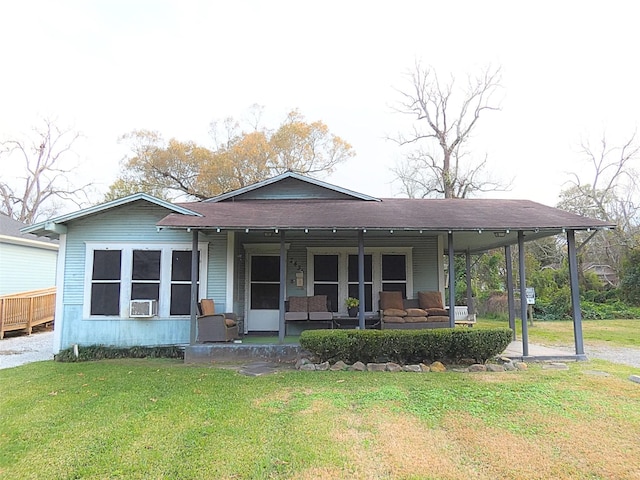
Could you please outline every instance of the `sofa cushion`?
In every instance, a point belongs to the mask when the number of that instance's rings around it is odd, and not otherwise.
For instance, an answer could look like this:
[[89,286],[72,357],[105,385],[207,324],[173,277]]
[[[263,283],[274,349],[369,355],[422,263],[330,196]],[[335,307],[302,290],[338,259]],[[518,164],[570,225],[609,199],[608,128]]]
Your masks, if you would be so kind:
[[327,295],[316,295],[308,298],[308,312],[328,312],[327,305]]
[[428,322],[437,322],[448,323],[449,321],[449,317],[447,316],[430,316],[426,318],[428,318]]
[[309,311],[308,315],[310,321],[328,321],[333,319],[333,316],[331,312],[319,312]]
[[392,316],[384,316],[383,319],[384,322],[389,323],[405,323],[405,319],[404,317]]
[[419,291],[418,293],[420,308],[427,310],[431,308],[438,308],[443,309],[444,305],[442,299],[442,295],[437,291]]
[[391,316],[404,317],[408,314],[405,310],[393,308],[383,309],[383,315],[386,316]]
[[288,312],[308,312],[308,301],[307,297],[299,297],[293,296],[289,298],[289,305]]
[[429,308],[425,310],[429,317],[430,316],[447,316],[447,318],[449,314],[448,310],[440,308]]
[[304,321],[308,319],[308,316],[307,312],[285,312],[285,321]]
[[427,311],[417,308],[406,308],[406,313],[408,317],[426,317],[427,315]]
[[405,318],[405,322],[408,323],[420,323],[427,322],[429,321],[427,317],[425,316],[408,316],[406,317]]
[[402,293],[398,291],[391,291],[387,292],[380,292],[380,309],[383,310],[391,309],[404,310],[404,306],[402,297]]

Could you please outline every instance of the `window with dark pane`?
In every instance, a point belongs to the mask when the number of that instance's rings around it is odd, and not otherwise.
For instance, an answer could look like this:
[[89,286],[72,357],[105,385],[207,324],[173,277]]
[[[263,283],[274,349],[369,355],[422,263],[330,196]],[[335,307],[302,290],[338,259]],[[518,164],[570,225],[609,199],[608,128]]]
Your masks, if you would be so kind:
[[153,250],[134,250],[133,253],[132,280],[151,280],[160,281],[160,269],[161,251]]
[[117,316],[120,312],[120,296],[121,264],[122,252],[119,250],[95,250],[93,254],[92,277],[90,308],[90,315],[108,315]]
[[[186,315],[190,314],[191,295],[191,272],[192,250],[172,250],[171,255],[171,287],[170,310],[170,315]],[[199,285],[200,267],[200,252],[198,251],[197,285]]]
[[280,257],[276,255],[253,255],[251,258],[251,289],[250,308],[254,310],[278,310],[280,298]]
[[407,278],[406,265],[406,255],[391,254],[386,255],[382,255],[382,291],[398,291],[402,292],[403,298],[407,298],[406,285]]
[[338,255],[314,255],[314,280],[317,282],[338,282]]
[[279,310],[279,284],[267,283],[252,283],[251,292],[251,309],[256,310]]
[[280,256],[273,256],[266,255],[260,256],[254,255],[251,259],[251,282],[279,282],[280,268]]
[[191,288],[191,284],[171,284],[171,292],[170,315],[186,315],[190,314]]
[[93,269],[92,280],[120,280],[121,270],[121,250],[94,250],[93,263]]
[[328,301],[329,311],[336,312],[339,310],[340,304],[338,300],[338,284],[314,284],[314,295],[326,295]]
[[[191,281],[191,261],[192,255],[190,250],[186,251],[180,250],[172,250],[171,281]],[[200,264],[199,251],[198,253],[198,265]],[[198,269],[198,281],[199,279],[199,267]]]

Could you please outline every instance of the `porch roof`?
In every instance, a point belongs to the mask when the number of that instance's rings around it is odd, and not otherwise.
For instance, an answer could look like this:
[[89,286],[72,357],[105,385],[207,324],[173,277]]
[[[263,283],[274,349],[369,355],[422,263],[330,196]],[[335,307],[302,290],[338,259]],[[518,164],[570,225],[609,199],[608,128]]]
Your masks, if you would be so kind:
[[313,232],[340,230],[366,230],[371,233],[380,232],[406,234],[454,232],[454,248],[458,251],[466,250],[479,251],[516,243],[518,231],[526,232],[526,241],[559,233],[565,230],[582,230],[615,228],[615,224],[585,217],[527,200],[499,199],[404,199],[392,198],[374,202],[370,201],[323,199],[253,200],[217,202],[196,202],[181,204],[185,208],[198,213],[202,216],[190,216],[171,213],[157,223],[158,227],[234,230],[308,230]]

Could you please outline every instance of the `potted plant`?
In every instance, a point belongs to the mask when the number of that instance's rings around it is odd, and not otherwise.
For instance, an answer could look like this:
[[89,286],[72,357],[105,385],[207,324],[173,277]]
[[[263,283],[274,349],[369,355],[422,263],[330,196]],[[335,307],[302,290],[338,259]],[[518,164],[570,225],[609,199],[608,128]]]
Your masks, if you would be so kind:
[[359,304],[359,299],[353,297],[349,297],[345,299],[345,304],[347,308],[348,314],[351,318],[357,316]]

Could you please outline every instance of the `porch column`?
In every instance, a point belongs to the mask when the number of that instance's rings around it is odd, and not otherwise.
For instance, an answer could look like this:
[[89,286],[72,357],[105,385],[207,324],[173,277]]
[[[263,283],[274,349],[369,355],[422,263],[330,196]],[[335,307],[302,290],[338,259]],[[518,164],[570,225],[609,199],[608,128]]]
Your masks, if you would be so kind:
[[198,282],[198,243],[199,231],[195,228],[192,232],[192,245],[191,268],[191,288],[190,295],[191,293],[190,306],[190,344],[193,345],[196,341],[197,317]]
[[468,314],[471,315],[475,313],[475,308],[472,288],[471,277],[471,255],[469,249],[466,252],[466,272],[465,270],[466,278],[466,288],[467,306]]
[[455,287],[454,256],[454,252],[453,233],[449,231],[448,238],[448,258],[449,280],[449,324],[450,328],[455,328]]
[[519,269],[520,295],[522,326],[522,338],[523,356],[529,356],[528,347],[528,335],[527,314],[526,291],[525,259],[524,244],[524,233],[518,230]]
[[280,273],[279,278],[280,287],[279,306],[279,342],[283,343],[285,338],[285,307],[286,285],[286,261],[285,234],[285,230],[280,230],[280,254],[279,269]]
[[577,257],[575,241],[575,234],[574,230],[568,230],[566,234],[567,236],[569,271],[573,320],[575,347],[576,355],[582,357],[586,360],[584,351],[582,325],[581,307],[580,302],[577,263]]
[[505,257],[507,280],[506,278],[507,288],[508,316],[509,322],[509,328],[511,328],[513,332],[513,340],[516,340],[515,312],[514,291],[513,270],[511,245],[507,245],[505,248]]
[[362,331],[366,328],[365,315],[365,304],[364,265],[364,234],[363,230],[359,230],[358,233],[358,285],[359,289],[358,293],[359,297],[359,327]]

